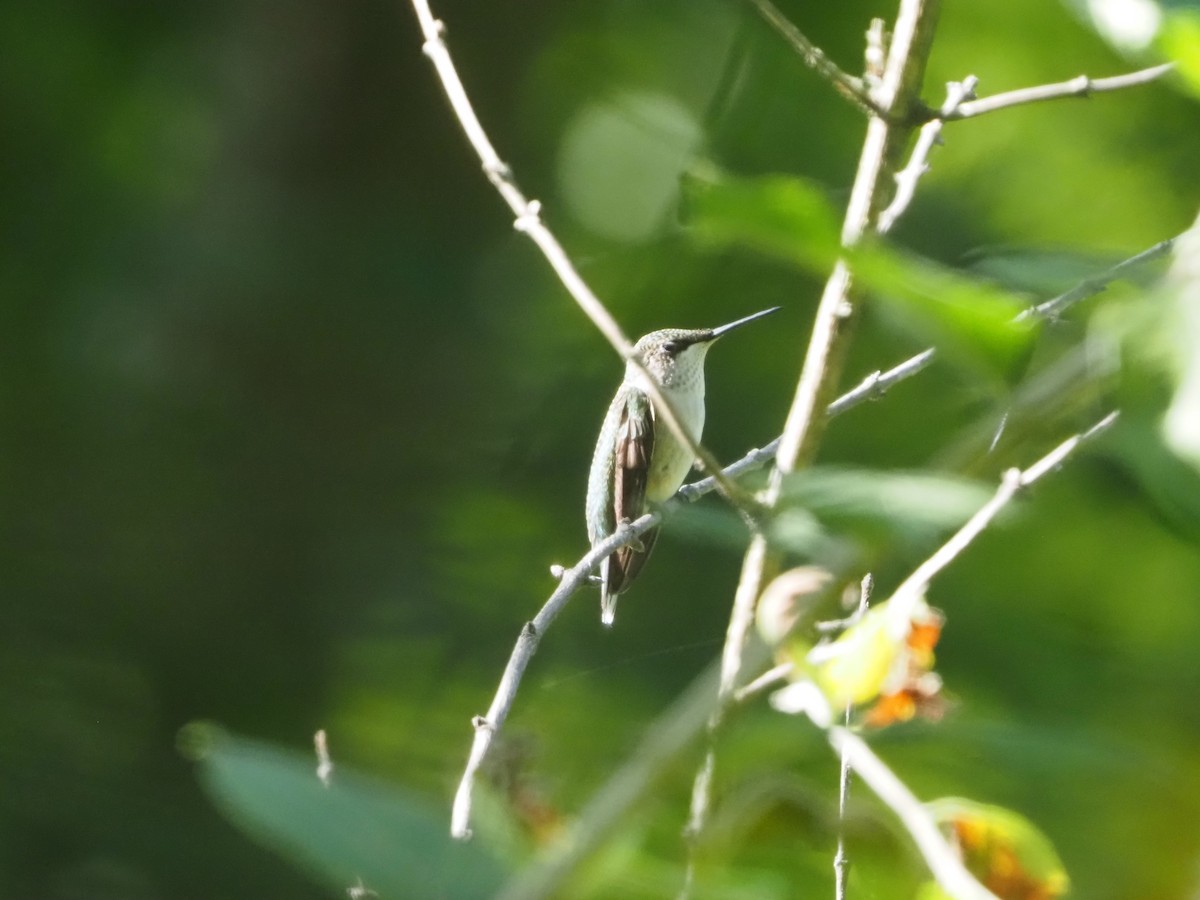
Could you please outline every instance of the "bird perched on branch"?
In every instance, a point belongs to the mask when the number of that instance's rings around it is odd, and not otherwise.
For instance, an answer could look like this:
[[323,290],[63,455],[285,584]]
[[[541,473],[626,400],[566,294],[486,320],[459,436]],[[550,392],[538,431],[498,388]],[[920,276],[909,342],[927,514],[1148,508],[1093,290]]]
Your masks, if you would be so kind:
[[[586,508],[587,529],[593,546],[611,534],[621,522],[632,522],[650,510],[650,505],[664,502],[677,491],[695,461],[688,447],[678,439],[655,408],[646,380],[648,374],[671,404],[689,435],[698,442],[701,438],[705,417],[704,361],[708,350],[718,338],[741,326],[778,310],[777,306],[713,329],[667,329],[651,332],[638,340],[633,352],[645,371],[628,362],[624,379],[605,416],[589,474]],[[617,596],[627,590],[649,556],[658,534],[656,528],[644,532],[638,540],[616,550],[600,563],[601,617],[603,625],[613,625]]]

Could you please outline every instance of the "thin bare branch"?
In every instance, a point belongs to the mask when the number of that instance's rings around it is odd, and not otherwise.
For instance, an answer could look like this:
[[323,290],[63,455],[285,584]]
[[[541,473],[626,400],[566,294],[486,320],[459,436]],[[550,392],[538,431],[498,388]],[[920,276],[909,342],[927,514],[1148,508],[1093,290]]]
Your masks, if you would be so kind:
[[1083,443],[1106,431],[1116,421],[1118,414],[1114,410],[1087,430],[1070,438],[1024,470],[1014,468],[1006,471],[994,496],[965,523],[961,529],[915,570],[893,593],[889,601],[889,614],[902,621],[911,620],[916,606],[923,598],[931,580],[964,551],[1006,505],[1022,490],[1056,468]]
[[771,668],[736,691],[733,700],[735,704],[744,704],[773,688],[785,682],[795,667],[790,661]]
[[[833,864],[835,872],[835,900],[846,900],[847,881],[850,863],[845,844],[845,829],[846,815],[851,779],[851,767],[850,754],[844,746],[840,751],[838,825],[837,846]],[[861,581],[857,607],[850,621],[856,621],[866,615],[873,586],[873,576],[868,572]],[[843,724],[849,729],[852,713],[852,703],[847,703],[844,712]]]
[[1174,63],[1168,63],[1122,75],[1096,79],[1083,75],[1064,82],[1019,89],[963,103],[954,112],[944,115],[937,111],[931,115],[949,121],[963,120],[999,110],[1032,103],[1068,98],[1085,98],[1097,93],[1109,92],[1148,84],[1162,77],[1174,68]]
[[896,177],[897,193],[889,207],[880,215],[877,227],[878,233],[887,233],[912,200],[918,179],[928,170],[927,160],[933,145],[940,142],[940,136],[944,123],[976,116],[1002,108],[1064,97],[1078,97],[1142,85],[1157,79],[1174,67],[1169,63],[1126,75],[1093,80],[1084,75],[1065,83],[1022,89],[978,100],[974,97],[978,79],[972,75],[959,82],[947,84],[947,99],[940,109],[927,112],[928,121],[923,125],[909,163]]
[[939,885],[956,900],[997,900],[996,896],[982,886],[967,870],[955,850],[950,846],[927,809],[861,738],[845,727],[833,726],[827,730],[828,742],[871,789],[897,816],[913,840]]
[[[867,375],[858,385],[835,400],[827,408],[827,415],[831,418],[838,416],[866,402],[880,399],[894,386],[917,374],[931,364],[937,353],[932,347],[917,354],[885,372],[878,370]],[[724,471],[727,476],[735,479],[746,473],[760,468],[775,458],[781,438],[777,438],[762,448],[751,450],[743,457],[727,466]],[[680,487],[675,498],[686,501],[693,501],[715,489],[715,484],[710,477]]]
[[1065,97],[1088,96],[1092,93],[1117,90],[1147,83],[1160,77],[1172,68],[1172,63],[1126,75],[1094,80],[1084,76],[1062,83],[1018,90],[978,100],[974,97],[978,79],[972,75],[959,82],[947,84],[947,98],[941,108],[927,113],[928,119],[922,127],[907,166],[896,175],[897,190],[892,202],[879,216],[877,232],[888,233],[913,199],[918,181],[928,170],[927,161],[933,146],[941,141],[941,133],[945,123],[1012,106]]
[[1133,269],[1167,255],[1171,252],[1179,236],[1163,241],[1134,256],[1129,258],[1094,276],[1087,278],[1068,291],[1052,299],[1023,311],[1018,317],[1019,322],[1030,318],[1047,319],[1054,319],[1076,304],[1102,292],[1112,283],[1126,276]]
[[591,571],[605,558],[617,549],[631,542],[660,521],[661,515],[654,512],[620,528],[612,535],[592,547],[577,564],[562,572],[558,586],[532,620],[524,624],[499,683],[496,694],[485,716],[477,716],[472,721],[475,734],[468,760],[452,805],[451,832],[453,837],[464,840],[472,836],[470,826],[473,788],[476,775],[490,748],[493,739],[506,720],[515,700],[522,676],[543,635],[573,594],[587,582]]
[[433,16],[428,0],[412,0],[424,38],[423,51],[433,64],[454,113],[481,162],[484,172],[514,215],[514,227],[533,241],[576,303],[623,359],[646,375],[646,387],[666,425],[710,475],[716,477],[718,490],[739,508],[750,511],[758,506],[753,499],[724,476],[715,458],[684,428],[678,412],[634,354],[632,345],[616,321],[582,278],[559,242],[542,220],[540,202],[526,197],[518,186],[511,170],[498,155],[477,116],[455,67],[444,38],[445,25]]
[[812,42],[769,0],[747,0],[760,15],[800,56],[805,63],[833,86],[840,95],[851,102],[861,110],[879,116],[885,116],[886,112],[871,94],[862,80],[843,71],[818,47]]
[[[816,314],[814,326],[793,403],[788,416],[776,465],[777,475],[785,474],[806,463],[814,451],[826,419],[824,398],[832,399],[848,334],[848,321],[855,311],[851,299],[852,276],[845,260],[839,260],[826,284]],[[890,115],[906,109],[916,100],[939,7],[937,0],[901,0],[883,79],[879,89],[880,105]],[[869,230],[881,201],[880,189],[893,172],[910,128],[892,126],[883,118],[875,117],[869,122],[860,161],[848,204],[841,237],[843,247],[854,248]],[[770,494],[778,495],[778,484],[773,484]]]
[[947,85],[947,98],[939,113],[939,117],[922,126],[908,163],[895,177],[896,192],[891,202],[878,218],[877,231],[881,234],[888,233],[898,219],[908,207],[914,197],[919,180],[928,170],[928,159],[934,145],[940,142],[940,137],[945,118],[956,110],[967,100],[973,97],[978,80],[975,76],[969,76],[961,82],[952,82]]

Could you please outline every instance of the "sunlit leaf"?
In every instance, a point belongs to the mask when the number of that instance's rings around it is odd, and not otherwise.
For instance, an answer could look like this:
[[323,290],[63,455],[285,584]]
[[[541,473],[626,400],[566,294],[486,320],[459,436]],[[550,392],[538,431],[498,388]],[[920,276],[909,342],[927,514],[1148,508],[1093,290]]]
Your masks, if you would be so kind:
[[827,270],[839,256],[839,227],[837,214],[820,188],[812,182],[793,177],[768,176],[756,179],[721,178],[717,180],[691,180],[688,194],[688,222],[696,238],[704,243],[721,246],[736,244],[745,246],[818,274]]
[[873,700],[879,695],[892,672],[903,645],[903,636],[897,636],[884,604],[874,608],[859,622],[849,628],[828,648],[823,648],[823,659],[815,665],[817,682],[836,709],[849,703],[860,704]]
[[867,714],[867,724],[879,727],[910,719],[919,714],[936,719],[943,709],[940,699],[941,680],[933,671],[933,651],[944,623],[943,615],[922,600],[914,606],[897,606],[890,600],[876,605],[831,643],[815,647],[796,671],[803,676],[812,676],[835,708],[873,703]]
[[1170,10],[1166,17],[1159,35],[1160,46],[1167,57],[1175,62],[1182,81],[1194,97],[1200,97],[1200,10],[1193,8],[1175,8]]
[[386,898],[482,898],[492,896],[505,875],[502,867],[477,840],[463,845],[449,839],[447,814],[394,786],[337,767],[328,788],[315,775],[315,759],[267,744],[231,735],[210,724],[191,724],[181,734],[181,748],[197,762],[200,782],[218,808],[239,828],[340,892],[360,884]]

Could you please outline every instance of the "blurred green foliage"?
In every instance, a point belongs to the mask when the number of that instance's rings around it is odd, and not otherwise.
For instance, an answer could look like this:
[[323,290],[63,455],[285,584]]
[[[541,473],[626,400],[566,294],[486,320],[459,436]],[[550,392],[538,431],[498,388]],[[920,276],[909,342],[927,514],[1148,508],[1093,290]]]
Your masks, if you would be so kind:
[[196,722],[181,732],[181,749],[199,764],[200,781],[213,801],[242,829],[295,860],[336,891],[367,885],[384,896],[421,898],[441,895],[463,899],[490,897],[503,881],[503,867],[479,839],[467,844],[453,841],[444,828],[443,816],[423,798],[414,797],[389,784],[337,769],[318,773],[309,758],[258,742],[230,736],[211,725]]
[[[175,752],[177,730],[200,717],[307,755],[314,729],[328,728],[336,763],[402,787],[444,816],[471,738],[470,716],[484,711],[516,634],[554,585],[546,570],[583,553],[582,498],[591,446],[621,366],[510,223],[449,116],[403,2],[94,5],[73,0],[14,0],[0,7],[0,108],[4,108],[0,264],[0,524],[0,759],[0,897],[60,899],[338,896],[341,892],[248,839],[208,801],[194,765]],[[1164,322],[1168,300],[1121,284],[1039,331],[1021,369],[1000,382],[943,362],[831,425],[821,462],[882,471],[940,469],[990,481],[1120,404],[1123,425],[1040,487],[933,585],[929,600],[948,614],[938,665],[957,704],[947,722],[881,735],[878,748],[922,797],[960,795],[1022,812],[1055,843],[1079,897],[1168,899],[1194,895],[1200,863],[1200,616],[1196,473],[1165,452],[1156,430],[1174,383],[1129,321]],[[591,283],[632,335],[663,326],[708,326],[778,304],[774,325],[721,346],[709,361],[707,444],[725,460],[774,438],[788,407],[822,276],[740,247],[699,242],[677,197],[685,171],[802,178],[840,209],[856,166],[864,122],[751,13],[732,0],[445,5],[451,45],[484,123]],[[1078,270],[1038,265],[1035,286],[986,263],[1020,248],[1046,259],[1117,259],[1184,230],[1197,214],[1200,115],[1183,78],[1128,92],[1026,107],[950,125],[889,252],[918,255],[991,292],[1065,290]],[[668,525],[614,632],[602,631],[592,596],[580,596],[540,645],[491,773],[519,823],[569,821],[662,709],[718,651],[740,558],[735,546],[708,548]],[[830,891],[837,762],[803,723],[756,708],[737,718],[722,740],[715,827],[701,849],[700,897],[790,897]],[[927,78],[926,101],[939,104],[942,83],[975,73],[984,93],[1137,67],[1144,56],[1109,44],[1074,7],[1031,0],[946,3]],[[681,877],[680,833],[695,757],[664,777],[618,838],[581,874],[576,896],[666,897]],[[857,791],[849,829],[855,893],[910,898],[926,874],[886,811]],[[934,335],[882,300],[867,307],[848,360],[847,384],[918,351]],[[864,27],[890,5],[785,3],[785,12],[846,69],[858,70]],[[933,545],[900,541],[878,560],[877,592],[895,584]],[[1169,38],[1196,57],[1182,16]],[[1001,416],[1012,410],[1002,440],[986,453]]]

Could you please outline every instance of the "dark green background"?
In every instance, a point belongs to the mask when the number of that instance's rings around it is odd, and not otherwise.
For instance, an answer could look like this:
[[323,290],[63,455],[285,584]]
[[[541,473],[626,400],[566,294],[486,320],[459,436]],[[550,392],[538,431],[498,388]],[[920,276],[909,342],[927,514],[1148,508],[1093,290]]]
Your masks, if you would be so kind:
[[[512,224],[461,137],[423,56],[411,9],[399,2],[89,4],[14,0],[0,7],[0,399],[0,896],[15,898],[325,897],[286,862],[245,839],[212,808],[175,745],[178,728],[199,717],[304,751],[324,726],[337,761],[412,788],[446,807],[470,741],[469,716],[484,711],[517,631],[553,587],[547,568],[583,553],[582,497],[592,443],[621,366]],[[963,438],[994,423],[1005,398],[961,369],[942,364],[832,426],[822,461],[890,469],[951,463],[990,479],[1005,465],[1025,463],[1119,402],[1126,426],[1050,480],[937,582],[930,599],[949,614],[940,666],[957,706],[941,729],[908,729],[879,748],[923,798],[956,793],[1022,810],[1054,839],[1084,898],[1185,898],[1200,876],[1200,523],[1195,476],[1156,449],[1154,427],[1171,387],[1143,330],[1119,345],[1125,324],[1162,332],[1163,303],[1115,290],[1049,331],[1028,376],[1083,343],[1122,358],[1120,373],[1076,383],[1017,422],[1000,455],[981,462]],[[708,447],[728,460],[776,435],[788,406],[820,284],[748,252],[700,249],[673,210],[643,241],[611,241],[576,222],[555,166],[561,142],[582,109],[625,110],[630,92],[673,96],[704,135],[694,159],[743,176],[783,171],[811,178],[844,203],[865,123],[738,2],[605,3],[440,3],[454,53],[491,137],[626,330],[713,325],[777,303],[784,311],[721,345],[710,358]],[[1161,84],[1126,93],[1022,108],[951,126],[896,241],[956,267],[1002,248],[1121,257],[1184,230],[1198,211],[1200,115],[1180,87]],[[528,786],[543,803],[569,818],[671,699],[719,651],[739,549],[694,544],[668,532],[610,634],[600,630],[594,596],[581,594],[542,643],[509,726]],[[758,711],[739,719],[724,749],[725,828],[707,866],[708,884],[765,897],[830,895],[835,766],[802,723]],[[983,92],[1132,69],[1065,7],[1036,0],[946,2],[925,93],[937,105],[945,81],[978,74]],[[676,886],[691,757],[632,819],[628,854],[590,874],[595,896],[668,896]],[[902,897],[922,870],[902,838],[860,790],[863,889]],[[856,72],[868,18],[894,13],[889,3],[785,4],[784,9],[834,58]],[[870,308],[850,358],[846,385],[923,347],[923,339]],[[877,572],[884,591],[931,546],[894,554]],[[1035,300],[1072,283],[1060,265]]]

